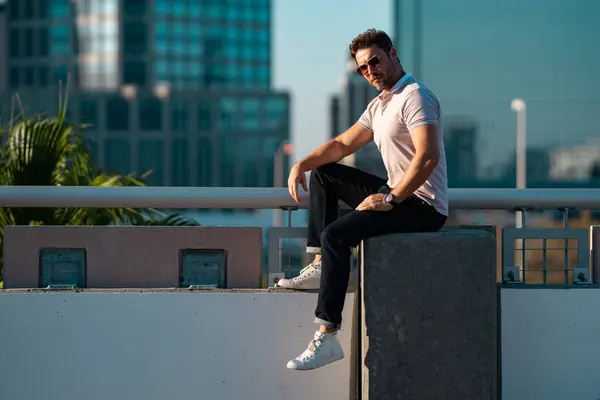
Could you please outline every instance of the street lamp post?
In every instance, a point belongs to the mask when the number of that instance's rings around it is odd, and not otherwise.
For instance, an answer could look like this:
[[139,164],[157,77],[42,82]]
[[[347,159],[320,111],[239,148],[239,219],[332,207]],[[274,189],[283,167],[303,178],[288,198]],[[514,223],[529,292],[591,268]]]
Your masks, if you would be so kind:
[[[526,188],[526,154],[527,150],[526,139],[526,102],[523,100],[518,98],[511,101],[511,107],[512,111],[516,112],[517,116],[516,147],[516,185],[517,189],[522,189]],[[516,214],[516,221],[515,221],[517,228],[522,228],[522,214],[519,210]]]

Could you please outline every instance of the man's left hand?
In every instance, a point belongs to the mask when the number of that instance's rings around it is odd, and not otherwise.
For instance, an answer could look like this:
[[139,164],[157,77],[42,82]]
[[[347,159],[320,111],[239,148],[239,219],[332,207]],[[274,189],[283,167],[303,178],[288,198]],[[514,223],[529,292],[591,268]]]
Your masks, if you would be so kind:
[[392,209],[393,205],[385,201],[386,194],[374,194],[369,196],[358,205],[356,209],[358,211],[365,211],[369,210],[374,211],[388,211]]

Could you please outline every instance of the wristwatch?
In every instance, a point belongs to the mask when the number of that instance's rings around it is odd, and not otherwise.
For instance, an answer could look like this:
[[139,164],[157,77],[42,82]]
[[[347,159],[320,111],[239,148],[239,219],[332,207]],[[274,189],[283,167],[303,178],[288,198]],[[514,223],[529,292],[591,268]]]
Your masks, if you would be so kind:
[[388,192],[384,200],[388,203],[393,204],[391,205],[395,205],[398,204],[394,201],[394,197],[392,193],[390,192]]

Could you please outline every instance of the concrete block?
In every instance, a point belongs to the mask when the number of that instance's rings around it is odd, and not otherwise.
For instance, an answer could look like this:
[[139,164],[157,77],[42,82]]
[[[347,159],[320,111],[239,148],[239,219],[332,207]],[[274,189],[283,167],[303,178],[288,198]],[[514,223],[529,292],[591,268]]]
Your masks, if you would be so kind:
[[477,400],[497,398],[498,378],[496,247],[496,228],[466,228],[444,229],[440,232],[384,235],[366,240],[363,244],[362,276],[363,330],[362,346],[363,362],[362,392],[364,400],[404,399],[446,399]]
[[86,252],[86,288],[166,288],[179,287],[180,249],[224,249],[227,253],[227,288],[260,288],[262,284],[262,229],[258,227],[199,227],[71,226],[6,226],[4,241],[4,288],[38,288],[40,280],[39,255],[41,249],[49,247],[66,248],[84,248]]
[[590,256],[591,264],[591,275],[592,282],[596,283],[600,283],[600,226],[590,226],[590,248],[591,258]]

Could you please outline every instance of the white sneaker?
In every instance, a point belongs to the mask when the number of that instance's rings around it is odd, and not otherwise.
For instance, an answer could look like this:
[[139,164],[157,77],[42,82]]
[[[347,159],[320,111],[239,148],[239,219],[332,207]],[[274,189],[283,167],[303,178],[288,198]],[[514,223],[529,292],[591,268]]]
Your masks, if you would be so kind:
[[320,285],[321,271],[321,262],[313,262],[301,270],[299,275],[290,279],[280,279],[277,283],[278,287],[289,289],[304,290],[309,290],[318,289]]
[[288,369],[299,370],[310,370],[318,368],[340,360],[344,358],[344,353],[337,337],[338,332],[324,334],[318,331],[315,334],[314,338],[309,344],[307,350],[294,359],[288,362],[287,367]]

